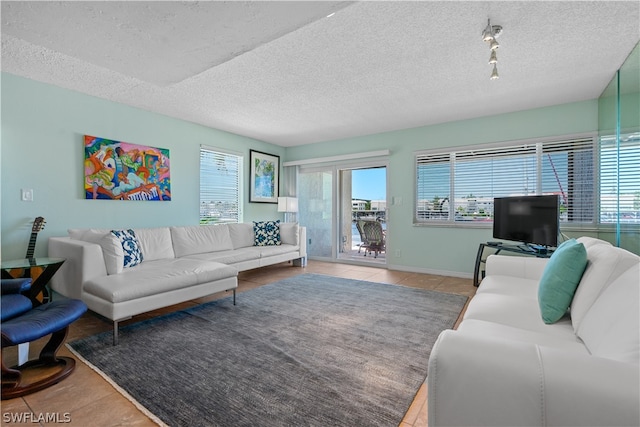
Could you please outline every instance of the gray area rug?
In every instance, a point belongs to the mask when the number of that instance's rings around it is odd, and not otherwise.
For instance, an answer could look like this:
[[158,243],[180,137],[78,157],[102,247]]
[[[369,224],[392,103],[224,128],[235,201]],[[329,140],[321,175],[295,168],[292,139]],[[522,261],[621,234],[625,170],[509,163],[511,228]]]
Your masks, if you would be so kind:
[[71,342],[70,347],[96,367],[164,423],[174,426],[398,426],[426,376],[429,353],[439,333],[453,326],[467,299],[463,296],[393,285],[338,278],[314,274],[304,274],[238,294],[237,306],[230,297],[120,328],[120,345],[112,347],[112,333],[108,332]]

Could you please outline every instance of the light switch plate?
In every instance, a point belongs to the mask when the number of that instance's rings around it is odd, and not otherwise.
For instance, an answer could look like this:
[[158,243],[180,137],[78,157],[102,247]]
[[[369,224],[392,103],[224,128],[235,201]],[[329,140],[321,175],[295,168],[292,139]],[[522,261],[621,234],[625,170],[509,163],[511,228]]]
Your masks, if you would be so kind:
[[33,189],[22,189],[21,192],[21,200],[30,202],[33,201]]

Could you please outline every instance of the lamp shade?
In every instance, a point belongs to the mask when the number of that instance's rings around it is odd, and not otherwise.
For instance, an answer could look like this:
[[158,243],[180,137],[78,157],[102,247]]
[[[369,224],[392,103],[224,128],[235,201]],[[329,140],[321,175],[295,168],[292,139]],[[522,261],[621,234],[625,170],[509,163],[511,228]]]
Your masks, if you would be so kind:
[[295,197],[278,197],[278,212],[284,212],[293,213],[298,212],[298,199]]

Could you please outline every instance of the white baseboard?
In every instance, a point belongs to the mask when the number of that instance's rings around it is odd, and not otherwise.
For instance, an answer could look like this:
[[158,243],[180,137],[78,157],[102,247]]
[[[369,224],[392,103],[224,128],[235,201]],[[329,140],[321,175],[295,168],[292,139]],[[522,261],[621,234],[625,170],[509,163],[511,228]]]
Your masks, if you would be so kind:
[[472,273],[450,271],[416,267],[412,267],[400,265],[387,264],[387,268],[390,270],[394,270],[410,272],[419,273],[438,275],[470,279],[474,278]]

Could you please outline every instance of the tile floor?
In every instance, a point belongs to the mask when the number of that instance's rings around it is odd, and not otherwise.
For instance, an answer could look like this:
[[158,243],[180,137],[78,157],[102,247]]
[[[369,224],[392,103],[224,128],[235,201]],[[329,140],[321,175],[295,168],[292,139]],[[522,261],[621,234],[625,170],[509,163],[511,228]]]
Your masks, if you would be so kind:
[[[70,426],[94,426],[99,427],[122,426],[155,426],[153,422],[131,402],[125,398],[110,384],[82,362],[77,362],[75,370],[70,377],[51,387],[36,393],[20,398],[2,401],[0,424],[8,426],[42,426],[58,424],[63,421]],[[285,263],[240,273],[238,293],[289,277],[305,273],[318,273],[340,277],[396,284],[465,295],[471,297],[476,292],[471,279],[464,279],[426,274],[396,271],[374,267],[310,261],[305,269]],[[399,427],[427,427],[427,392],[424,384],[419,390]],[[87,313],[70,327],[68,341],[111,329],[111,323],[103,320],[91,313]],[[137,321],[225,296],[225,292],[134,317],[131,321]],[[5,353],[5,364],[14,365],[17,360],[17,351],[10,347]],[[47,339],[41,339],[30,346],[30,357],[35,358]],[[64,346],[58,354],[62,356],[73,356]],[[52,417],[49,422],[38,422],[43,417]],[[24,414],[31,414],[37,419],[25,418]],[[17,422],[13,417],[22,417],[22,422]]]

